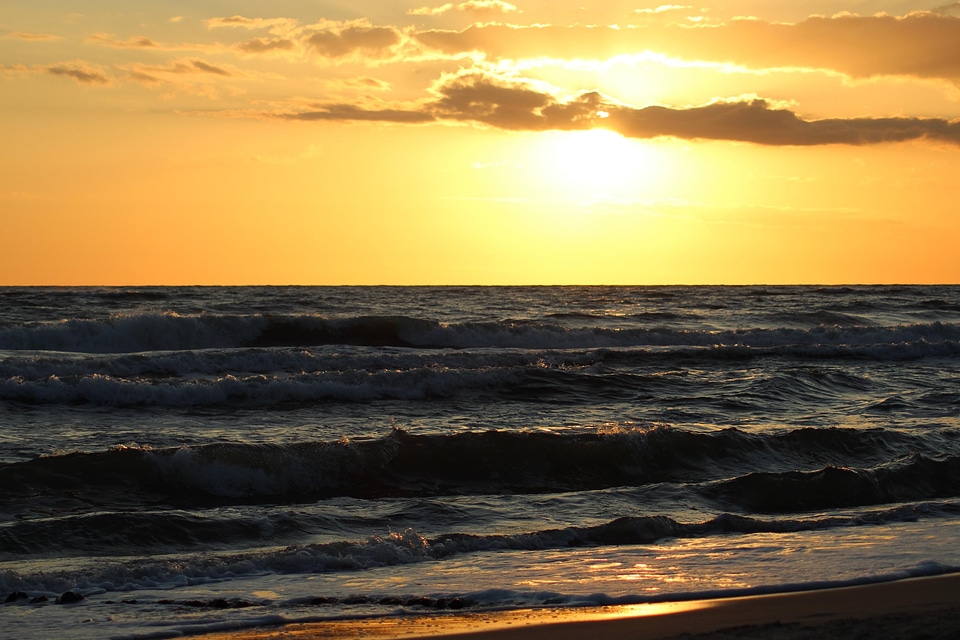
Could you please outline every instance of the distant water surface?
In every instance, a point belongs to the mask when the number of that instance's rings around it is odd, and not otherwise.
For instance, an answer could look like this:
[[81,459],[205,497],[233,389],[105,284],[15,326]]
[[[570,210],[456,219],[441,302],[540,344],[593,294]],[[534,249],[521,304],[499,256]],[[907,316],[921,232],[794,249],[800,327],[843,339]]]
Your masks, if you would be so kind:
[[[0,597],[11,596],[0,610],[21,638],[169,637],[218,629],[336,618],[500,608],[628,603],[772,591],[940,573],[960,569],[960,286],[792,287],[306,287],[0,288]],[[66,591],[85,596],[74,604],[54,604]]]

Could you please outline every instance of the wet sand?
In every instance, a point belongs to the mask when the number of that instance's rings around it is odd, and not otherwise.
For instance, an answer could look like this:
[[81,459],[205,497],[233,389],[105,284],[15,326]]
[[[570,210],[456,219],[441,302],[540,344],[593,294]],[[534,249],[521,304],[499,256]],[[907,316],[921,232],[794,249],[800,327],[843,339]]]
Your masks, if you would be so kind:
[[722,639],[745,638],[796,639],[805,638],[882,638],[960,638],[960,573],[859,586],[746,597],[673,603],[578,609],[544,609],[397,617],[301,624],[204,635],[205,640],[236,640],[361,638],[378,640],[422,638],[454,640],[622,640],[674,638]]

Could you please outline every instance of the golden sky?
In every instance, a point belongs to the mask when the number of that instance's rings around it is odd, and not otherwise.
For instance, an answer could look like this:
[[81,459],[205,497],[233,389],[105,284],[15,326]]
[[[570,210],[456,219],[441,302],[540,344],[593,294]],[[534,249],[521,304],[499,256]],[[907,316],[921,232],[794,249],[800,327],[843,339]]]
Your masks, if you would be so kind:
[[41,0],[0,9],[0,284],[437,284],[960,283],[960,2],[738,0],[689,4],[570,0],[468,0],[464,2],[345,1],[69,2]]

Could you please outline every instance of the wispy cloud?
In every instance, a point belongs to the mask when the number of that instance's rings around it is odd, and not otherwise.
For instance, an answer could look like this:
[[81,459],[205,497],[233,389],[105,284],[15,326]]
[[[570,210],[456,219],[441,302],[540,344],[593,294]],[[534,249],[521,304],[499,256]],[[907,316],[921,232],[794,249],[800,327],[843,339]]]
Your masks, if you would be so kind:
[[240,28],[248,30],[267,30],[272,37],[258,37],[227,47],[234,51],[247,55],[281,54],[287,57],[291,53],[308,51],[323,58],[336,59],[366,57],[373,59],[385,59],[394,55],[394,48],[403,41],[402,30],[396,27],[374,25],[365,19],[345,21],[322,20],[316,24],[300,25],[296,20],[288,18],[253,18],[237,15],[229,17],[214,18],[204,21],[208,29],[231,28]]
[[137,65],[136,70],[142,73],[158,73],[182,75],[185,74],[211,74],[220,76],[231,77],[240,75],[239,71],[222,66],[215,65],[197,58],[188,58],[173,61],[167,64],[161,65]]
[[165,52],[194,51],[213,53],[231,52],[231,47],[218,43],[186,42],[165,42],[139,35],[129,37],[124,39],[108,33],[99,32],[88,35],[85,40],[87,44],[118,49]]
[[641,8],[634,10],[634,13],[651,14],[656,14],[681,10],[689,10],[693,7],[689,5],[681,5],[671,4],[669,5],[663,5],[653,8]]
[[279,52],[289,52],[296,48],[297,44],[294,40],[286,38],[253,38],[252,40],[236,45],[237,49],[245,53],[254,54],[259,54]]
[[142,36],[136,36],[123,40],[118,39],[111,34],[99,33],[95,33],[88,36],[87,41],[93,43],[118,48],[143,49],[155,49],[161,47],[157,43],[150,39]]
[[101,70],[85,63],[75,62],[71,63],[65,63],[48,66],[44,68],[46,72],[57,76],[70,78],[82,84],[91,85],[106,85],[110,83],[109,77]]
[[188,72],[195,70],[202,72],[225,76],[231,76],[235,74],[221,67],[196,59],[193,59],[188,64]]
[[506,14],[519,12],[519,10],[515,5],[499,0],[467,0],[469,1],[457,4],[449,3],[436,7],[424,7],[408,10],[408,15],[413,15],[430,16],[441,15],[452,11],[465,12],[476,14]]
[[392,49],[401,42],[401,32],[393,27],[374,26],[363,23],[353,23],[346,25],[317,29],[305,38],[305,43],[308,48],[319,55],[330,58],[341,58],[357,52],[372,57],[387,57],[392,55]]
[[182,58],[162,64],[144,64],[118,65],[118,69],[125,72],[122,76],[123,79],[161,92],[162,98],[169,99],[181,94],[201,97],[207,99],[216,100],[222,98],[224,94],[235,94],[240,90],[229,84],[223,84],[223,81],[239,79],[247,74],[232,66],[219,64],[216,65],[198,58]]
[[321,106],[314,110],[291,113],[274,114],[273,117],[291,120],[314,121],[357,121],[405,123],[410,124],[430,122],[436,120],[432,114],[416,110],[392,109],[367,109],[349,104],[330,104]]
[[283,17],[266,19],[262,18],[251,18],[239,15],[235,15],[230,17],[214,17],[203,22],[208,29],[223,28],[242,28],[250,30],[261,29],[290,29],[295,28],[297,24],[297,20]]
[[60,36],[52,34],[24,32],[20,31],[12,31],[2,36],[7,39],[14,39],[31,42],[52,41],[61,40]]
[[391,89],[391,84],[383,80],[367,76],[360,76],[353,78],[348,78],[332,81],[333,84],[353,89],[383,91],[387,91]]

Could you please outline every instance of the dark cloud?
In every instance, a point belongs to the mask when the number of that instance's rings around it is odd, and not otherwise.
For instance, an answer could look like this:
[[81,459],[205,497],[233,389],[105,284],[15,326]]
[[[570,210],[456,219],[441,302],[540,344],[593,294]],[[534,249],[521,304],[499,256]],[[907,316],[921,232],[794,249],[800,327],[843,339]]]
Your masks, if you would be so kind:
[[313,33],[306,40],[307,45],[318,54],[328,57],[337,58],[345,56],[356,51],[362,51],[366,53],[384,52],[400,42],[400,33],[392,27],[381,27],[354,25],[335,30],[324,30]]
[[344,104],[332,104],[322,106],[315,110],[297,113],[280,115],[281,118],[291,120],[316,121],[368,121],[407,123],[421,123],[435,120],[433,115],[421,111],[396,109],[367,110],[354,105]]
[[255,38],[249,41],[239,44],[236,48],[246,53],[259,54],[280,51],[287,51],[292,50],[295,46],[294,41],[284,38],[278,38],[274,39],[266,38]]
[[475,121],[506,129],[533,130],[587,128],[597,109],[601,97],[596,93],[588,93],[566,103],[559,102],[548,93],[541,91],[526,83],[502,79],[479,72],[459,74],[447,79],[434,89],[440,97],[429,106],[431,111],[444,118]]
[[162,82],[161,79],[144,72],[136,70],[129,72],[128,77],[132,81],[148,84],[154,84]]
[[702,38],[707,48],[729,48],[732,60],[751,66],[762,66],[767,59],[766,66],[808,66],[833,69],[857,77],[884,75],[899,75],[929,78],[960,79],[960,18],[924,13],[899,18],[888,16],[865,17],[811,18],[796,25],[774,25],[751,21],[736,22],[728,27],[730,38]]
[[190,64],[193,68],[202,72],[225,76],[232,76],[234,74],[224,69],[197,59],[190,60]]
[[931,10],[934,12],[942,14],[955,13],[960,13],[960,2],[953,2],[948,4],[937,7]]
[[46,66],[46,71],[54,75],[71,78],[83,84],[109,84],[109,78],[100,71],[87,67],[79,65],[61,65]]
[[654,51],[679,58],[732,63],[751,68],[799,67],[835,70],[856,77],[895,75],[960,80],[960,17],[924,11],[902,17],[884,16],[861,17],[848,15],[831,18],[814,17],[796,24],[769,23],[756,20],[738,20],[722,26],[696,27],[673,25],[650,25],[631,28],[534,26],[520,27],[500,24],[476,25],[461,31],[430,30],[413,35],[423,44],[451,55],[468,51],[480,51],[494,58],[550,57],[568,59],[604,59],[616,55]]
[[88,36],[88,41],[116,48],[161,48],[158,44],[148,38],[141,36],[132,37],[126,40],[119,40],[108,34],[98,33]]
[[128,70],[130,79],[145,82],[168,82],[170,78],[162,78],[166,74],[186,75],[191,74],[210,74],[227,77],[237,76],[237,72],[214,65],[199,59],[180,59],[164,65],[135,65]]
[[792,111],[773,107],[766,101],[760,99],[720,102],[689,108],[669,108],[661,106],[634,108],[617,103],[597,92],[585,92],[566,102],[527,83],[502,79],[479,73],[469,73],[448,79],[435,89],[441,97],[429,107],[438,117],[479,122],[506,129],[533,130],[571,130],[603,127],[633,138],[675,137],[685,139],[729,140],[768,145],[810,145],[841,144],[860,145],[923,139],[960,143],[960,122],[929,118],[865,118],[804,120]]
[[468,72],[444,78],[434,89],[435,98],[416,109],[400,110],[396,109],[368,110],[345,104],[327,105],[312,111],[281,116],[286,119],[305,120],[355,120],[415,123],[442,120],[480,123],[502,129],[522,131],[608,129],[627,137],[642,138],[670,137],[694,140],[727,140],[765,145],[804,146],[833,144],[864,145],[922,139],[960,144],[960,122],[934,118],[861,118],[805,120],[792,111],[774,106],[762,99],[723,101],[687,108],[650,107],[636,108],[620,104],[597,92],[585,92],[564,101],[528,82],[476,72]]
[[388,82],[375,78],[365,76],[348,79],[345,83],[349,86],[353,86],[379,90],[388,90],[392,87]]
[[224,27],[237,27],[250,30],[257,29],[291,28],[296,24],[296,20],[288,18],[273,18],[269,19],[259,18],[250,18],[238,15],[228,17],[219,17],[206,20],[205,24],[208,29]]
[[207,21],[208,27],[225,26],[239,26],[243,27],[258,26],[261,21],[257,19],[253,19],[238,15],[227,17],[214,18]]
[[768,102],[758,99],[747,101],[724,102],[684,109],[673,109],[657,106],[640,109],[618,108],[611,107],[604,126],[628,137],[647,138],[666,136],[688,139],[706,139],[740,141],[766,145],[781,145],[804,146],[834,144],[863,145],[924,139],[960,144],[960,122],[933,118],[863,118],[804,120],[792,111],[770,107]]

